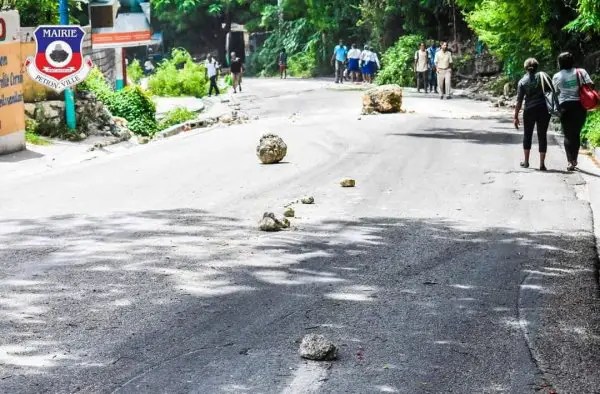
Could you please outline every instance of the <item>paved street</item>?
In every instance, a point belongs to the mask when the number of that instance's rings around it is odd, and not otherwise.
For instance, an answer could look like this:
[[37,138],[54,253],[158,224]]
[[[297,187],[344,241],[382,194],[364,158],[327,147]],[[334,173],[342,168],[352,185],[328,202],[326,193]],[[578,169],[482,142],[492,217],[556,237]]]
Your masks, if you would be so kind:
[[[44,157],[0,162],[0,392],[5,393],[379,393],[600,393],[600,316],[594,224],[587,185],[581,173],[567,173],[563,150],[551,138],[546,173],[537,171],[537,153],[532,152],[532,169],[520,169],[521,136],[505,112],[491,109],[487,103],[457,99],[440,101],[438,97],[408,92],[404,99],[405,114],[360,116],[361,91],[323,81],[246,80],[243,93],[231,96],[256,120],[240,125],[186,133],[153,143],[86,158],[83,162],[27,172],[27,163]],[[321,363],[304,361],[297,354],[300,339],[307,333],[324,334],[340,346],[338,361]],[[283,207],[305,195],[315,196],[315,205],[293,204],[296,214],[291,231],[261,233],[256,226],[264,211],[283,212]],[[284,163],[261,166],[254,152],[260,136],[267,131],[278,133],[289,146]],[[356,178],[356,188],[341,188],[338,181],[344,177]]]

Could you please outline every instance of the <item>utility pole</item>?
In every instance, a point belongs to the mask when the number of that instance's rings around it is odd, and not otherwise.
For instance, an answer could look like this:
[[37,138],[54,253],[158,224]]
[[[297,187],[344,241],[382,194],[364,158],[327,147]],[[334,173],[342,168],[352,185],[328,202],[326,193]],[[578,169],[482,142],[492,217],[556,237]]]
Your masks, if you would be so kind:
[[[68,129],[72,131],[76,129],[76,122],[75,103],[73,90],[71,88],[67,88],[64,92],[65,102],[65,110],[66,124]],[[69,25],[69,17],[68,0],[60,0],[59,5],[60,25]]]

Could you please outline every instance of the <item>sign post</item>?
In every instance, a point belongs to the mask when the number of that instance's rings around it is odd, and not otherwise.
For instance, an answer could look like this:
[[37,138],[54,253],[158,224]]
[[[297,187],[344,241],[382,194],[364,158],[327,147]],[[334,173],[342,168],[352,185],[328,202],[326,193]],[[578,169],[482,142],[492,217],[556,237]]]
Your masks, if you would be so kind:
[[[76,120],[75,103],[73,90],[71,88],[67,88],[64,93],[65,101],[65,109],[66,125],[69,130],[76,130]],[[60,22],[61,25],[69,25],[69,19],[68,0],[60,0],[59,8]]]

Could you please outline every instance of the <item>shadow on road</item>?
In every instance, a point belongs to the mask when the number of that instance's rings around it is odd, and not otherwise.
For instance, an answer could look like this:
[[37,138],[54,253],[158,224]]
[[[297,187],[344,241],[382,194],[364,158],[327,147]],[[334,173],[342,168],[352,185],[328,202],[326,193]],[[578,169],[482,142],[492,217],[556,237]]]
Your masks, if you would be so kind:
[[29,150],[24,150],[22,151],[5,155],[0,155],[0,163],[4,162],[7,163],[14,163],[28,160],[43,157],[44,155],[40,153]]
[[[64,215],[36,220],[0,220],[0,260],[3,268],[0,281],[0,379],[0,391],[16,393],[40,388],[52,392],[140,391],[151,390],[212,392],[234,387],[254,392],[278,392],[289,383],[298,364],[296,339],[309,332],[325,333],[341,345],[340,359],[329,373],[327,387],[347,387],[356,392],[373,392],[378,386],[413,392],[434,392],[441,387],[480,391],[495,387],[517,388],[530,383],[561,385],[566,375],[587,377],[568,384],[572,392],[592,392],[588,389],[600,386],[600,377],[588,375],[600,362],[600,343],[598,295],[592,279],[596,261],[592,234],[518,233],[504,228],[465,229],[454,222],[430,219],[366,218],[356,221],[328,221],[277,234],[260,233],[240,220],[191,208],[95,216]],[[475,141],[491,138],[468,132]],[[490,137],[498,143],[509,137]]]
[[390,135],[404,137],[425,138],[449,140],[459,140],[479,144],[521,144],[523,138],[520,134],[504,132],[490,131],[483,131],[475,129],[468,129],[457,127],[459,128],[434,128],[424,129],[422,133],[392,133],[387,135]]

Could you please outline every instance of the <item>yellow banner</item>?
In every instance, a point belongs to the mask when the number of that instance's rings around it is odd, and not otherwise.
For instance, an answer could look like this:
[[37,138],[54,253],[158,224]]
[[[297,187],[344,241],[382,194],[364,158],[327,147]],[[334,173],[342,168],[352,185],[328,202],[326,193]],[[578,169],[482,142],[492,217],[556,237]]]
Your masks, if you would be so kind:
[[10,42],[0,43],[0,136],[2,136],[25,129],[23,91],[23,73],[21,61],[21,50],[19,40]]

